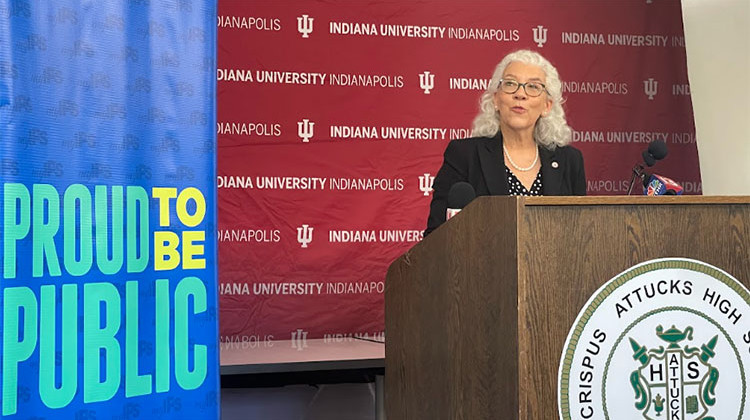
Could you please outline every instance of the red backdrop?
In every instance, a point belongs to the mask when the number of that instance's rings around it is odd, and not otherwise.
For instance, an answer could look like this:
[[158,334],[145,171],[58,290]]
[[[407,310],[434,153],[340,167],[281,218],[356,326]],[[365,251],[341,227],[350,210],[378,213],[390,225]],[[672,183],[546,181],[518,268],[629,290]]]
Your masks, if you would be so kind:
[[589,195],[625,194],[631,169],[650,139],[666,139],[670,155],[653,169],[680,182],[688,193],[701,193],[701,186],[679,1],[643,0],[608,2],[569,0],[562,6],[550,1],[484,1],[370,2],[307,1],[219,2],[218,95],[219,276],[221,285],[221,341],[260,345],[276,340],[383,334],[383,282],[388,264],[422,237],[431,197],[426,180],[438,170],[447,141],[468,136],[482,87],[505,53],[524,48],[536,49],[556,65],[564,82],[568,122],[575,131],[574,144],[584,153]]

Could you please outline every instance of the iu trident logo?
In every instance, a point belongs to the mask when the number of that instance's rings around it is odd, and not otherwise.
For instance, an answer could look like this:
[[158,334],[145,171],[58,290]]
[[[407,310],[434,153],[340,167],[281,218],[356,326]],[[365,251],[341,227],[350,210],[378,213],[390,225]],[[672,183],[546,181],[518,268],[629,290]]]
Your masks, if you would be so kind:
[[542,48],[547,40],[547,28],[545,28],[541,25],[536,26],[538,27],[533,28],[533,38],[534,42],[536,42],[538,47]]
[[309,119],[304,119],[298,122],[298,135],[302,140],[304,142],[309,142],[310,138],[312,138],[314,133],[314,127],[315,123],[310,121]]
[[428,196],[428,194],[433,191],[432,186],[435,177],[430,175],[429,173],[425,173],[425,174],[419,177],[419,182],[420,190],[423,192],[424,196]]
[[434,89],[434,74],[432,74],[428,71],[419,74],[420,83],[420,87],[424,92],[426,94],[430,94],[430,90]]
[[301,329],[297,329],[296,331],[291,332],[291,347],[297,350],[297,351],[301,351],[308,346],[306,342],[306,338],[308,334],[308,332]]
[[658,89],[658,81],[656,81],[652,78],[647,79],[649,80],[644,80],[644,91],[646,95],[647,95],[649,100],[653,100],[654,96],[657,95]]
[[[656,329],[656,335],[665,342],[651,349],[642,346],[632,337],[628,339],[633,350],[633,359],[641,365],[631,373],[630,380],[635,396],[635,407],[648,419],[657,419],[662,416],[666,419],[678,418],[687,420],[715,418],[706,416],[710,408],[716,404],[716,388],[719,377],[719,370],[708,363],[715,355],[718,335],[714,335],[709,341],[696,347],[685,345],[683,349],[678,343],[686,339],[692,340],[694,327],[688,326],[682,332],[674,326],[665,331],[660,324]],[[665,350],[665,343],[669,343]]]
[[300,227],[297,227],[297,239],[300,244],[302,248],[307,248],[309,243],[313,240],[313,228],[306,224],[304,224]]
[[308,15],[304,14],[297,18],[298,24],[298,31],[302,34],[302,38],[309,38],[309,34],[313,32],[313,24],[314,18],[310,18]]

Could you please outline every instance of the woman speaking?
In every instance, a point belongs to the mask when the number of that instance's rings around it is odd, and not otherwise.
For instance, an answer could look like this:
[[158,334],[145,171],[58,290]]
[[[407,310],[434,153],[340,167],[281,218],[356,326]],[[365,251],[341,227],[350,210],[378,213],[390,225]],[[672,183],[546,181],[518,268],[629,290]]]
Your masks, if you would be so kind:
[[481,96],[479,113],[473,122],[472,138],[450,141],[444,153],[444,161],[434,180],[433,195],[425,236],[445,221],[448,195],[451,186],[458,182],[467,182],[473,186],[477,196],[488,195],[586,195],[586,185],[582,152],[569,145],[571,138],[571,128],[567,125],[562,105],[562,83],[554,66],[538,53],[526,49],[507,54],[497,66],[487,89]]

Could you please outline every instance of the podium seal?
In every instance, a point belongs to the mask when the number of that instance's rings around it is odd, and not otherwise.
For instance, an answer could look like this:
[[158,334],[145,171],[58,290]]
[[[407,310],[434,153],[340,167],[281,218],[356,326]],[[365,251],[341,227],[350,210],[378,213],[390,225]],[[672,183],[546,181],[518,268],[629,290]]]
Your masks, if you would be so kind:
[[679,258],[651,260],[632,267],[610,280],[594,293],[580,312],[568,335],[561,358],[558,379],[558,403],[560,419],[653,420],[689,420],[742,419],[747,409],[748,379],[747,374],[750,363],[750,293],[739,281],[720,269],[699,261]]

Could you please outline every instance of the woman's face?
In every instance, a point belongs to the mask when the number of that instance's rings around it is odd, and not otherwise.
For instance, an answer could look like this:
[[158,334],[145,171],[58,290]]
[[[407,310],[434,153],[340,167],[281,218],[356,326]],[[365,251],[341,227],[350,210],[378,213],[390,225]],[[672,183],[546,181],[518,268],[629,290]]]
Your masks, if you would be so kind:
[[[523,87],[519,87],[515,93],[509,94],[498,88],[493,99],[494,104],[499,113],[500,119],[500,127],[505,131],[509,130],[519,132],[533,131],[535,125],[540,116],[545,115],[551,110],[552,102],[546,91],[535,97],[528,95]],[[531,82],[546,84],[546,75],[540,67],[520,62],[513,62],[506,67],[502,77],[503,81],[512,80],[522,84]]]

